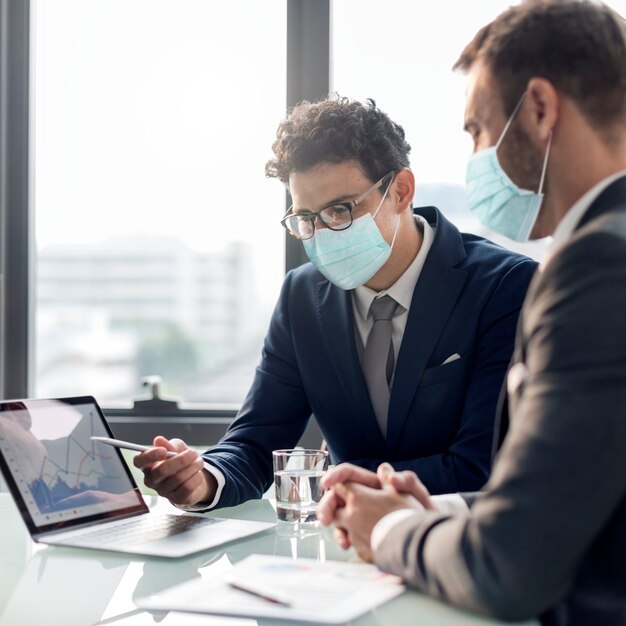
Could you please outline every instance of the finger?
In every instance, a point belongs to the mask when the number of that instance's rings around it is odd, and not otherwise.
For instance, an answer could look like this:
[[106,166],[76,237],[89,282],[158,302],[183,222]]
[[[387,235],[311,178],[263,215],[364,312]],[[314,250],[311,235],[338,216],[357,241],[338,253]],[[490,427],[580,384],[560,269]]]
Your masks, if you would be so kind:
[[333,535],[336,542],[343,550],[348,549],[351,545],[348,533],[344,528],[336,527],[333,532]]
[[352,510],[350,510],[346,507],[343,507],[336,510],[334,520],[336,527],[343,529],[347,534],[350,524],[350,520],[352,516]]
[[186,470],[189,466],[200,460],[196,451],[189,449],[173,457],[165,460],[152,467],[148,471],[153,488],[156,488],[166,480],[182,471]]
[[432,504],[430,500],[430,495],[427,489],[415,474],[409,471],[404,471],[388,476],[388,484],[400,493],[407,493],[413,496],[426,508],[432,508]]
[[330,490],[325,493],[321,499],[317,509],[317,519],[325,526],[332,524],[336,509],[343,505],[344,503],[334,491]]
[[[353,490],[353,486],[349,484],[338,483],[333,486],[332,490],[338,497],[342,499],[345,504],[349,495]],[[341,509],[336,509],[336,513],[337,515]]]
[[190,448],[189,447],[183,440],[176,438],[170,439],[170,443],[175,451],[180,453]]
[[393,467],[388,463],[382,463],[377,469],[376,474],[381,484],[382,485],[387,483],[389,478],[395,471]]
[[199,494],[203,486],[203,481],[201,473],[196,472],[185,481],[178,485],[179,486],[169,493],[168,498],[173,504],[195,504],[201,500]]
[[327,489],[331,488],[337,483],[353,482],[365,485],[374,488],[380,488],[380,482],[375,473],[360,467],[348,463],[344,463],[337,466],[326,473],[322,479],[322,486]]
[[425,487],[414,473],[409,471],[402,471],[389,476],[388,479],[389,483],[398,491],[405,493],[409,493],[417,495],[423,495],[428,493]]
[[160,435],[153,438],[153,445],[156,447],[162,447],[169,451],[179,452],[183,452],[189,448],[183,440],[175,438],[170,440]]
[[133,463],[137,468],[143,470],[153,465],[158,462],[163,461],[167,458],[167,450],[163,447],[155,447],[134,456]]
[[169,498],[169,494],[175,492],[179,487],[185,483],[193,476],[203,471],[204,467],[204,463],[202,459],[198,458],[195,461],[175,474],[157,483],[159,494]]
[[[154,448],[136,455],[133,459],[133,464],[138,468],[143,470],[144,468],[167,458],[167,451],[180,452],[189,448],[182,440],[174,439],[171,441],[164,437],[159,435],[153,439],[153,444]],[[174,444],[179,442],[182,443],[182,446]]]

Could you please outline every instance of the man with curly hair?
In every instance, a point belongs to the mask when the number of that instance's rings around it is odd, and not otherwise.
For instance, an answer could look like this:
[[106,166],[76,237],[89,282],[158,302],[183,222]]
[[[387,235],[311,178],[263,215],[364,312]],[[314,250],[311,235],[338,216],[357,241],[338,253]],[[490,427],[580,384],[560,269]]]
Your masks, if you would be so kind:
[[[403,129],[371,102],[362,103],[334,97],[315,103],[302,102],[279,126],[273,149],[275,157],[266,165],[267,176],[279,178],[288,188],[294,203],[281,222],[291,235],[301,240],[311,262],[291,271],[286,278],[265,341],[262,358],[249,393],[239,413],[222,440],[200,458],[179,440],[154,439],[156,448],[135,457],[135,464],[144,471],[146,483],[178,505],[203,507],[228,506],[263,495],[272,482],[272,450],[296,446],[312,414],[317,419],[335,464],[346,460],[371,470],[386,460],[395,468],[416,470],[433,494],[480,488],[489,476],[495,410],[500,389],[511,354],[518,314],[536,263],[473,235],[461,234],[434,206],[412,210],[415,185]],[[164,461],[165,447],[183,452],[176,457]]]

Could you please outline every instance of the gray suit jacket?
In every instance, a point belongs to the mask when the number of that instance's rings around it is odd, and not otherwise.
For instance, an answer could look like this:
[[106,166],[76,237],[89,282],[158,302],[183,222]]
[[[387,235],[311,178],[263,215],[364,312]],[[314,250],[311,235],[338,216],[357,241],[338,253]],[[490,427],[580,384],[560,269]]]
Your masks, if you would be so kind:
[[524,619],[540,615],[544,624],[575,625],[626,625],[626,176],[611,184],[589,208],[571,240],[553,256],[532,282],[520,318],[515,350],[508,378],[510,424],[485,489],[474,499],[467,514],[451,517],[431,512],[404,520],[386,537],[374,556],[379,568],[403,576],[411,585],[459,606],[504,619]]

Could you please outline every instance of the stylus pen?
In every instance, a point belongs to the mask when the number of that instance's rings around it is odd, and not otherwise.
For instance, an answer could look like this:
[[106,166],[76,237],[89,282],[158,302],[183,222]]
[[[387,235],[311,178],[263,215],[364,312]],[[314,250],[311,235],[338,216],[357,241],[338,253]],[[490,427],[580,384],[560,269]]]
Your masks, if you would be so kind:
[[[107,437],[97,436],[90,436],[91,440],[115,447],[141,452],[149,450],[156,446],[148,446],[137,444],[130,442]],[[166,457],[170,458],[178,455],[178,452],[168,451]]]
[[288,607],[292,606],[290,600],[285,596],[275,591],[257,583],[234,579],[228,580],[229,586],[238,590],[243,591],[255,596],[266,600],[273,603]]

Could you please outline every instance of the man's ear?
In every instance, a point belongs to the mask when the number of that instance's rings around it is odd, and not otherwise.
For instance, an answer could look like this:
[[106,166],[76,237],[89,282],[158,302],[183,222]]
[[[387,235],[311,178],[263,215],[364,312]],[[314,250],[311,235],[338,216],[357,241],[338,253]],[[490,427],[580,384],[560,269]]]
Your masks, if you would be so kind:
[[411,205],[415,192],[415,181],[413,173],[411,169],[405,167],[396,172],[390,191],[397,203],[397,212],[400,213],[404,212]]
[[559,93],[551,82],[542,78],[532,78],[528,84],[524,115],[525,121],[527,125],[527,129],[537,141],[545,146],[549,139],[551,133],[557,124],[559,116]]

